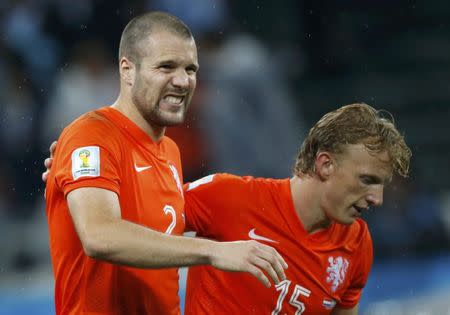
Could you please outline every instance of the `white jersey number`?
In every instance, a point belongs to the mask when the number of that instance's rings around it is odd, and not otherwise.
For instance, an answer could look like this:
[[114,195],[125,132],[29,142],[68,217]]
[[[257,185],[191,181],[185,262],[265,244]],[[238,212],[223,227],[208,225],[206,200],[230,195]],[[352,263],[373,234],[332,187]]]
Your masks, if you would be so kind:
[[168,205],[166,205],[163,210],[166,215],[171,215],[172,219],[172,221],[170,225],[168,227],[165,232],[167,234],[171,234],[171,233],[175,227],[176,223],[176,214],[175,210],[172,206]]
[[[289,300],[289,304],[297,308],[295,315],[301,315],[305,311],[305,307],[304,303],[298,300],[299,296],[302,295],[306,297],[310,297],[311,291],[299,285],[295,285],[294,290]],[[291,280],[282,280],[279,284],[275,286],[276,290],[280,292],[275,309],[272,311],[271,315],[278,315],[282,308],[282,306],[287,294],[289,293],[289,289],[291,284]]]

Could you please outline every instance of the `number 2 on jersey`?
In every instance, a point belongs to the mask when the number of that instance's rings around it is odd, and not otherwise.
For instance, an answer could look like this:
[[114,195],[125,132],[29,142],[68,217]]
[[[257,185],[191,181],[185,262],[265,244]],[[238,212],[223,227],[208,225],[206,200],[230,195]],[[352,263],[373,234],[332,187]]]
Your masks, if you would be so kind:
[[[294,290],[290,298],[289,304],[297,308],[295,315],[301,315],[305,311],[305,307],[304,303],[298,300],[298,296],[302,295],[306,297],[310,297],[311,291],[299,285],[295,285]],[[280,292],[275,309],[272,311],[271,315],[278,315],[281,311],[284,300],[289,291],[290,286],[291,284],[291,280],[282,280],[279,284],[275,286],[276,290]]]
[[170,214],[172,218],[171,224],[168,227],[165,232],[167,234],[171,234],[171,233],[175,227],[176,223],[176,214],[175,210],[172,206],[168,205],[166,205],[163,210],[166,215]]

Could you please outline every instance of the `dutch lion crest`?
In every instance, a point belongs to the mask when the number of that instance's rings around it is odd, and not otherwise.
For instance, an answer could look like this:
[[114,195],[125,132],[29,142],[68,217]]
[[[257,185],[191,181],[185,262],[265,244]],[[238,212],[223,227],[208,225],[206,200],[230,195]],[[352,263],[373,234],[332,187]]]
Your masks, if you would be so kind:
[[331,285],[332,293],[336,291],[339,285],[340,285],[344,282],[347,271],[349,264],[348,260],[340,256],[336,258],[330,256],[328,259],[329,265],[326,270],[328,274],[327,279],[326,278],[327,283],[331,283]]

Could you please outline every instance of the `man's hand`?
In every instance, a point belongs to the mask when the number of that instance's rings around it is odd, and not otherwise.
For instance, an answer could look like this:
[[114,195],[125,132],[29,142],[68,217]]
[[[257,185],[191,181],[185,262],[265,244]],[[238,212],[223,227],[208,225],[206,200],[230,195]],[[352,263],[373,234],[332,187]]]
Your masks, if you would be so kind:
[[265,271],[277,285],[280,281],[287,279],[284,271],[288,266],[280,254],[273,248],[253,240],[250,241],[220,242],[215,244],[210,253],[210,262],[213,267],[226,271],[244,272],[248,272],[255,276],[261,282],[267,287],[271,286],[270,281],[264,273]]
[[42,173],[42,179],[45,184],[47,181],[52,164],[57,142],[55,140],[51,145],[49,149],[50,156],[44,160],[44,165],[46,168],[45,172]]

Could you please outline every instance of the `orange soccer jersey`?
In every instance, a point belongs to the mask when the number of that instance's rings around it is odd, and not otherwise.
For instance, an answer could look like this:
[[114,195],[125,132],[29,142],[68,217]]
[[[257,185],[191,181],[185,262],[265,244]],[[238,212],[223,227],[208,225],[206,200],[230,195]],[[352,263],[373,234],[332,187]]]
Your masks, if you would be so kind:
[[47,184],[46,194],[48,219],[50,235],[50,247],[55,279],[55,301],[57,314],[179,314],[178,281],[178,273],[176,268],[156,270],[147,270],[116,265],[103,261],[92,259],[85,255],[82,246],[71,219],[66,200],[67,194],[72,190],[83,187],[96,187],[114,191],[119,197],[122,218],[158,231],[179,235],[184,232],[183,198],[180,157],[176,144],[166,136],[157,144],[136,125],[118,111],[109,107],[105,107],[83,115],[64,130],[59,140],[55,154],[54,163]]
[[294,209],[289,180],[257,179],[250,177],[240,177],[224,174],[214,174],[187,185],[185,193],[186,205],[185,209],[187,230],[196,230],[198,236],[206,237],[222,241],[253,239],[274,247],[284,258],[289,266],[286,272],[287,279],[276,286],[267,289],[253,276],[243,273],[226,273],[208,266],[191,267],[188,276],[185,314],[275,314],[330,314],[335,306],[350,308],[357,304],[372,264],[372,241],[366,224],[361,219],[349,226],[333,223],[329,228],[310,235],[306,232]]

